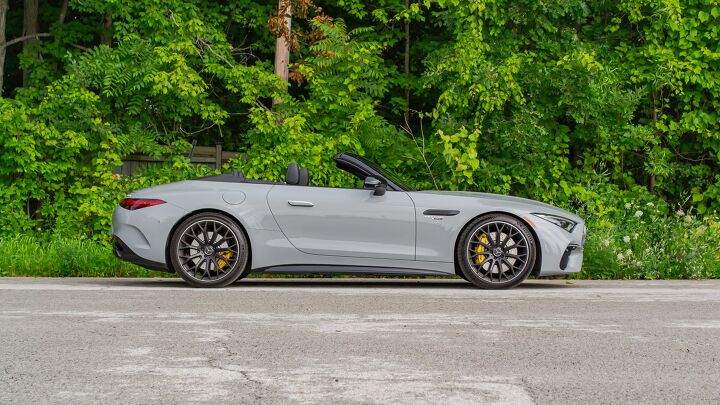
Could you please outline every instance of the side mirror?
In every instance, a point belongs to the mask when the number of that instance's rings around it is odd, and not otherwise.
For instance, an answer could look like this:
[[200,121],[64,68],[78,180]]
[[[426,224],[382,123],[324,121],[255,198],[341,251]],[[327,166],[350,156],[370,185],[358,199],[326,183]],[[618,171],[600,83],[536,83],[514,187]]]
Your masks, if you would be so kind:
[[373,195],[377,196],[381,196],[385,194],[388,185],[384,183],[378,179],[370,176],[367,176],[364,181],[364,188],[374,190]]

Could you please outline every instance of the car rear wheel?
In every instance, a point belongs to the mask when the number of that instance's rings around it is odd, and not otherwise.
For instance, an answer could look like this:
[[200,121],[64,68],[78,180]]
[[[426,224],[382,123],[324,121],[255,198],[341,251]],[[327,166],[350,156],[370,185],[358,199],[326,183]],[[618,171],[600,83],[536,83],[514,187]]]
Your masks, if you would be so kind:
[[532,233],[524,223],[511,216],[499,214],[493,214],[473,220],[461,234],[456,250],[455,259],[466,279],[479,288],[488,289],[500,289],[513,287],[525,280],[533,268],[536,258],[536,242]]
[[197,287],[224,287],[246,275],[248,266],[249,246],[247,239],[244,233],[236,223],[224,215],[213,213],[202,213],[190,217],[181,223],[177,228],[171,240],[169,248],[169,254],[173,268],[188,284]]

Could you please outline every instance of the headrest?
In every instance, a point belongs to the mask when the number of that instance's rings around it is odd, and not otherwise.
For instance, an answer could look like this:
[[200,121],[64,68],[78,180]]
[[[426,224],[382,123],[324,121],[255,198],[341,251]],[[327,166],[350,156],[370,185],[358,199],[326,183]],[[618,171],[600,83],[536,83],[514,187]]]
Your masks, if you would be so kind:
[[309,176],[308,169],[306,168],[300,168],[299,171],[299,179],[297,184],[301,186],[308,186],[309,182]]
[[286,184],[293,185],[297,185],[299,180],[299,168],[297,164],[298,163],[293,162],[288,166],[286,174]]

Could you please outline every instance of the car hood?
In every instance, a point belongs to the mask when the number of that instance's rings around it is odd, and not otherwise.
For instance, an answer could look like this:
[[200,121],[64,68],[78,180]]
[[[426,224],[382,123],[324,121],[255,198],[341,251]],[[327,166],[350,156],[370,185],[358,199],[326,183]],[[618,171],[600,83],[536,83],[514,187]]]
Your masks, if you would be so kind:
[[459,197],[463,197],[495,202],[510,204],[516,207],[525,210],[529,213],[542,213],[558,215],[572,220],[579,223],[584,223],[584,220],[577,215],[560,208],[544,203],[524,198],[496,194],[477,192],[453,191],[419,191],[416,193],[432,194]]

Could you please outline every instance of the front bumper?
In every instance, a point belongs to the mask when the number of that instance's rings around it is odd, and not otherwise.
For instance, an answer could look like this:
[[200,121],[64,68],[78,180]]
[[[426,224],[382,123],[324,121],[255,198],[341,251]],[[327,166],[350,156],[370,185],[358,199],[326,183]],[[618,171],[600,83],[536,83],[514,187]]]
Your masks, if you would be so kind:
[[538,236],[540,245],[541,264],[539,272],[535,275],[540,277],[547,276],[554,276],[580,272],[582,267],[583,257],[583,248],[586,229],[585,224],[580,224],[570,233],[563,229],[551,223],[538,218],[531,218],[534,225],[534,229]]

